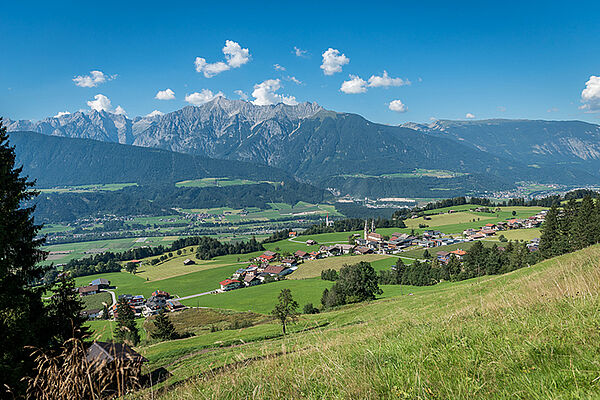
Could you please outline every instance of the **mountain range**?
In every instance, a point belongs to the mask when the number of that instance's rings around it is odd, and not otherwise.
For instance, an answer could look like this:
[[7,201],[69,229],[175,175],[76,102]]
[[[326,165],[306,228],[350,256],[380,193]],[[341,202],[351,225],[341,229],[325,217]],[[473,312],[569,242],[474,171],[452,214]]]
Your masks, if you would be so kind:
[[[200,106],[190,106],[164,115],[131,118],[102,111],[78,112],[37,121],[7,121],[9,131],[31,131],[53,136],[88,139],[162,149],[177,153],[185,153],[206,158],[241,161],[278,168],[300,180],[344,194],[377,196],[395,194],[407,194],[415,184],[432,189],[451,187],[466,194],[513,187],[517,181],[532,181],[573,185],[594,184],[600,179],[600,126],[576,121],[485,120],[481,121],[436,121],[430,124],[411,123],[395,126],[372,123],[359,115],[329,111],[314,103],[302,103],[294,106],[286,105],[257,106],[248,102],[219,97]],[[457,172],[455,178],[410,176],[417,169]]]

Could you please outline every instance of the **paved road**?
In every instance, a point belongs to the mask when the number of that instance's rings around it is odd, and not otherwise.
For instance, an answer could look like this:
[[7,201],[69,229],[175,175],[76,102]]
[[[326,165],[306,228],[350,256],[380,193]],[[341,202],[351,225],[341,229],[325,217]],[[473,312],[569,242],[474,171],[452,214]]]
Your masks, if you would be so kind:
[[216,288],[215,290],[210,291],[202,293],[186,296],[177,298],[176,300],[182,301],[180,300],[185,300],[201,296],[211,294],[217,292]]
[[105,289],[103,290],[111,294],[112,299],[112,303],[109,307],[109,308],[113,306],[117,303],[116,296],[114,292],[110,290]]

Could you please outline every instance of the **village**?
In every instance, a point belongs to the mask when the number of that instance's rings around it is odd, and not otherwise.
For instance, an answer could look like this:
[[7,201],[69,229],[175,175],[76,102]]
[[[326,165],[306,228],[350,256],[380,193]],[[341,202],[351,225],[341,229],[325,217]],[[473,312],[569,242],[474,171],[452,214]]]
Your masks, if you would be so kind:
[[[413,230],[412,234],[395,232],[388,237],[377,232],[374,221],[369,222],[365,220],[363,235],[355,233],[350,235],[347,243],[322,244],[317,250],[308,251],[298,250],[291,254],[268,250],[251,260],[248,266],[238,269],[229,277],[219,282],[217,289],[189,297],[211,294],[216,294],[272,282],[284,279],[301,267],[303,263],[332,257],[375,254],[398,256],[407,251],[418,249],[429,249],[481,240],[499,240],[489,238],[498,235],[502,241],[501,232],[510,230],[536,228],[543,224],[547,211],[541,211],[537,214],[524,219],[510,218],[504,221],[484,224],[478,229],[466,229],[460,234],[446,234],[436,230],[425,230],[418,234]],[[157,289],[148,299],[141,295],[125,294],[118,295],[118,300],[125,299],[137,317],[147,317],[155,315],[162,311],[174,312],[188,308],[181,303],[181,298]],[[111,293],[113,303],[101,309],[85,310],[85,316],[90,319],[105,318],[117,318],[117,299],[108,280],[99,278],[77,289],[81,297],[105,291]],[[435,256],[440,263],[448,263],[452,255],[461,261],[468,251],[458,248],[447,251],[443,250],[436,252]],[[319,244],[314,240],[299,241],[298,231],[290,231],[288,240],[311,247]],[[539,238],[528,241],[527,248],[532,252],[538,250]],[[188,258],[183,261],[184,265],[190,265],[195,262]],[[128,262],[141,264],[141,260],[132,260]],[[326,224],[331,226],[332,222],[327,217]],[[447,214],[453,214],[454,210],[448,210]],[[424,216],[425,220],[432,217]]]

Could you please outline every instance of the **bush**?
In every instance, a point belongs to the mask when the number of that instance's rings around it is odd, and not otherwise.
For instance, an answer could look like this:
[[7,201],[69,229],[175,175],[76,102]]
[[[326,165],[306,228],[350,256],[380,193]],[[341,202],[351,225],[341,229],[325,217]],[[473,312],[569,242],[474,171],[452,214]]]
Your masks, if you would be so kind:
[[303,310],[304,314],[315,314],[319,313],[319,309],[315,307],[314,307],[312,303],[308,303],[304,306]]
[[321,278],[322,280],[335,281],[337,280],[339,276],[337,271],[333,269],[326,269],[321,272]]

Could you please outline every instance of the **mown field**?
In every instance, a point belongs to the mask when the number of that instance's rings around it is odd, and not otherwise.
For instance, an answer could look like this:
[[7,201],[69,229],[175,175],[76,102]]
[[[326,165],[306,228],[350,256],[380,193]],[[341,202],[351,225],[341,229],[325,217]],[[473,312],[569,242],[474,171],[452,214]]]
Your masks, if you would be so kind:
[[52,245],[44,246],[43,250],[49,252],[65,252],[65,254],[50,255],[45,262],[47,264],[51,263],[60,264],[65,263],[73,259],[88,257],[92,256],[96,254],[108,251],[117,252],[125,251],[129,249],[147,246],[156,246],[160,245],[167,246],[177,239],[177,236],[168,236],[164,237],[152,237],[132,238],[101,240]]
[[304,315],[290,327],[291,334],[283,337],[276,323],[267,323],[243,329],[219,331],[186,339],[138,347],[150,361],[149,368],[165,367],[172,375],[167,384],[139,394],[141,398],[179,399],[184,398],[251,398],[258,399],[291,398],[318,399],[326,398],[365,399],[393,398],[408,399],[590,399],[600,397],[598,378],[600,371],[598,343],[600,335],[597,325],[600,282],[600,245],[554,259],[501,276],[494,276],[421,288],[398,288],[393,295],[373,302],[346,306],[333,311],[314,315]]

